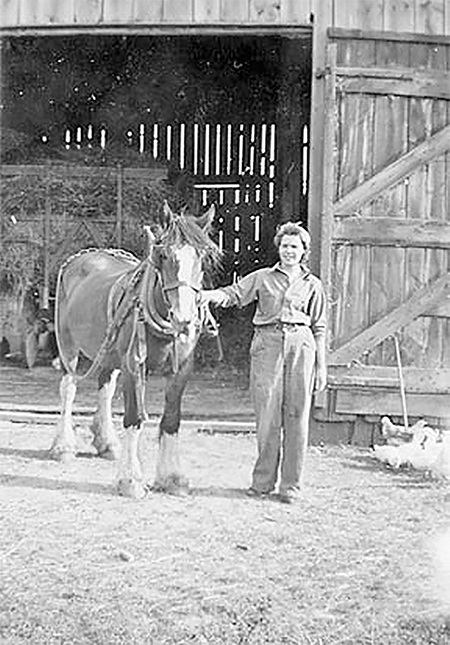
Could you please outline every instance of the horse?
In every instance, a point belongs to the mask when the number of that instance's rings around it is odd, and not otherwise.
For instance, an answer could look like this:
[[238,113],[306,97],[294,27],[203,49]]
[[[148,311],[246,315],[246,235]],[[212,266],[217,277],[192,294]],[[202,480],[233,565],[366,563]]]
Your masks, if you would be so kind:
[[[146,415],[144,400],[147,373],[163,370],[166,374],[165,403],[159,426],[159,444],[154,489],[174,494],[187,492],[189,483],[181,472],[178,450],[178,433],[181,417],[181,398],[193,366],[195,346],[203,329],[214,322],[200,295],[204,278],[213,267],[220,264],[221,251],[209,236],[215,213],[214,205],[201,216],[173,213],[166,201],[158,228],[147,226],[148,246],[144,259],[140,262],[133,254],[117,249],[85,249],[70,257],[61,267],[58,276],[55,306],[55,331],[63,373],[60,384],[61,412],[57,431],[49,452],[52,458],[63,461],[76,457],[76,444],[72,421],[72,413],[78,380],[96,374],[98,387],[98,400],[92,425],[93,445],[100,457],[118,461],[117,491],[120,495],[141,499],[146,493],[138,451],[139,440]],[[121,374],[124,406],[123,425],[123,442],[119,441],[112,419],[111,404],[119,374]],[[79,373],[80,357],[87,358],[89,367],[83,374]]]

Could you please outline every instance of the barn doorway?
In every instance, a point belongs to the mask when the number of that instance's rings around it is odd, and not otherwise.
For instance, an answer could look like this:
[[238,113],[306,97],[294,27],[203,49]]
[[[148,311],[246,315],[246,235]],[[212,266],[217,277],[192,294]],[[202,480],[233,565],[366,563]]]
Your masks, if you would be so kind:
[[295,38],[278,35],[130,36],[25,37],[6,39],[3,44],[3,68],[2,164],[38,164],[58,161],[79,164],[169,167],[190,176],[197,210],[214,201],[218,207],[217,236],[226,253],[228,273],[243,274],[255,266],[271,260],[273,231],[280,220],[293,218],[307,222],[308,166],[311,69],[311,35],[303,33]]
[[[160,171],[183,178],[197,213],[214,201],[217,208],[215,235],[225,257],[221,285],[275,260],[272,238],[278,223],[292,218],[307,223],[312,34],[307,29],[283,34],[277,32],[205,35],[132,35],[22,36],[2,39],[2,109],[1,137],[2,192],[1,237],[12,248],[22,250],[30,286],[51,302],[58,269],[67,256],[86,246],[117,245],[138,253],[134,245],[137,227],[131,218],[141,211],[140,220],[153,216],[148,201],[138,202],[138,194],[154,195],[149,185],[137,187],[124,171],[135,169],[149,171],[157,184]],[[250,312],[234,314],[220,312],[224,334],[231,338],[227,353],[232,363],[244,361],[251,331]],[[76,168],[77,178],[61,176],[59,165]],[[116,216],[120,182],[123,213],[120,223]],[[57,168],[53,176],[35,175],[43,170]],[[112,175],[100,174],[101,169],[114,171]]]

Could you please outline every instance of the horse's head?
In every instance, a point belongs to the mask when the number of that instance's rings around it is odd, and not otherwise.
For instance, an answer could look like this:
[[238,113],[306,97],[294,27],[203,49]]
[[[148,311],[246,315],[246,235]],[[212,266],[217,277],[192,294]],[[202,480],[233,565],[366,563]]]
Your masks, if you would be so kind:
[[205,256],[218,255],[218,250],[207,234],[215,214],[214,205],[201,217],[174,214],[167,203],[165,203],[162,229],[151,245],[151,251],[153,262],[158,269],[163,297],[169,319],[176,332],[181,333],[188,333],[194,323],[198,322],[198,295],[202,285]]

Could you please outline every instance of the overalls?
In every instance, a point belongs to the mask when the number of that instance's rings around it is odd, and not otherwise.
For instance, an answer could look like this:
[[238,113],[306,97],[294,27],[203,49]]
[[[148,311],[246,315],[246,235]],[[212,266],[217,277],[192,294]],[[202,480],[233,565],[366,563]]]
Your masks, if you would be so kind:
[[308,441],[309,420],[315,372],[316,344],[310,327],[306,325],[283,323],[277,323],[266,325],[256,326],[250,350],[251,360],[251,390],[256,416],[258,457],[254,468],[252,488],[260,492],[272,492],[277,484],[279,466],[281,461],[279,488],[280,494],[301,489]]

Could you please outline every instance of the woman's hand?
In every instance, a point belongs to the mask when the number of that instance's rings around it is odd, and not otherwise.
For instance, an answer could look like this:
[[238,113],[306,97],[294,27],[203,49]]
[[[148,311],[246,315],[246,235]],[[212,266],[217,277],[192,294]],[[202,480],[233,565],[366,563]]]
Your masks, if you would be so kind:
[[200,290],[200,300],[202,304],[212,304],[220,306],[227,306],[228,298],[224,292],[219,289],[213,289],[209,290]]
[[322,392],[326,388],[327,382],[327,371],[325,366],[320,366],[316,368],[315,383],[315,392]]

